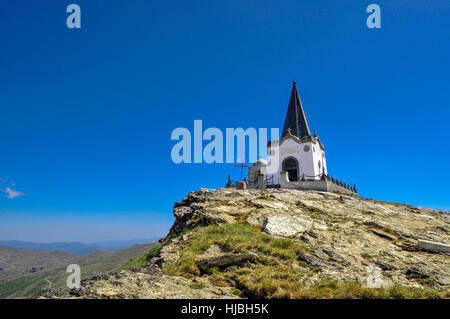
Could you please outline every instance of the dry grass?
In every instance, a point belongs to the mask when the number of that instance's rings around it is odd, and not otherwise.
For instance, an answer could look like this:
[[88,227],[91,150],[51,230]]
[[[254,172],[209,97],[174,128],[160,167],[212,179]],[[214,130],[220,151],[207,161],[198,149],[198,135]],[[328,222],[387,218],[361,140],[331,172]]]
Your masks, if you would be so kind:
[[[187,246],[181,251],[179,259],[172,264],[165,266],[163,270],[166,275],[178,275],[190,278],[202,275],[208,276],[211,281],[218,286],[226,286],[233,287],[233,293],[242,297],[255,298],[318,298],[322,299],[335,298],[378,298],[408,298],[446,298],[450,296],[432,290],[407,288],[397,285],[390,288],[369,289],[356,282],[339,282],[325,277],[317,284],[310,286],[302,285],[302,279],[313,274],[319,270],[307,267],[299,268],[293,267],[292,263],[297,260],[298,253],[307,250],[300,242],[290,239],[277,239],[261,232],[257,227],[241,224],[226,224],[221,226],[217,225],[197,228],[193,230]],[[213,243],[231,252],[257,252],[257,259],[228,267],[224,269],[212,269],[206,274],[202,274],[195,262],[199,255],[208,249]]]
[[198,228],[192,231],[190,242],[180,253],[180,257],[176,262],[165,267],[164,272],[170,275],[181,275],[187,277],[192,277],[200,274],[200,270],[195,263],[197,256],[207,250],[211,245],[215,244],[226,250],[233,252],[255,252],[258,256],[258,262],[263,264],[272,263],[276,260],[288,260],[292,261],[296,259],[297,253],[305,250],[304,246],[289,239],[276,239],[262,232],[257,228],[251,225],[235,224],[226,224],[221,226],[216,225]]

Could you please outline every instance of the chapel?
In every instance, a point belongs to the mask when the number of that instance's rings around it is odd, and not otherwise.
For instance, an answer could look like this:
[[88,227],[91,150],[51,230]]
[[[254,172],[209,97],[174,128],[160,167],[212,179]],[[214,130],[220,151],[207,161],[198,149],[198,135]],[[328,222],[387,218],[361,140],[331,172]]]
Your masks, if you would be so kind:
[[255,162],[248,170],[248,187],[261,189],[268,188],[286,188],[308,190],[335,191],[346,193],[357,194],[356,185],[350,186],[328,175],[327,165],[324,145],[319,138],[315,130],[311,132],[301,100],[296,85],[294,80],[280,140],[268,141],[268,160],[260,159]]

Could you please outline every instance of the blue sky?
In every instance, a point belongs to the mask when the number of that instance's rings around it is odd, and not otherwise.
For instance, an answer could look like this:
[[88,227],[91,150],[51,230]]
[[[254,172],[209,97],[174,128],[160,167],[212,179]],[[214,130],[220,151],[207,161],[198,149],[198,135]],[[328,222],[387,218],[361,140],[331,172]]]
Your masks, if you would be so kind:
[[[17,1],[3,2],[0,9],[0,155],[0,240],[12,239],[42,241],[89,241],[151,237],[165,234],[173,221],[172,206],[190,191],[203,187],[214,188],[223,186],[229,173],[236,180],[241,172],[230,164],[207,164],[177,165],[171,162],[171,131],[178,127],[193,128],[194,119],[202,119],[204,127],[282,127],[291,88],[291,81],[295,78],[310,126],[316,129],[325,146],[329,174],[357,185],[361,196],[450,210],[448,158],[450,154],[449,142],[450,6],[448,0],[418,1],[375,1],[381,8],[382,29],[368,29],[366,8],[372,1],[339,0],[295,1],[83,1]],[[82,10],[82,29],[75,30],[66,28],[66,5],[78,3]]]

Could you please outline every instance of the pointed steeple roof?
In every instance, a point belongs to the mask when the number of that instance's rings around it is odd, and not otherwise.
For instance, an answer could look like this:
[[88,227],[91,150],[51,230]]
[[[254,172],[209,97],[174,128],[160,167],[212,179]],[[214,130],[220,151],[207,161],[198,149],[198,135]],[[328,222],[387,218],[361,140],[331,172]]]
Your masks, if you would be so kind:
[[294,80],[288,108],[283,129],[282,133],[282,137],[288,136],[288,129],[290,129],[291,134],[300,138],[312,135],[306,118],[298,92],[296,86],[296,81]]

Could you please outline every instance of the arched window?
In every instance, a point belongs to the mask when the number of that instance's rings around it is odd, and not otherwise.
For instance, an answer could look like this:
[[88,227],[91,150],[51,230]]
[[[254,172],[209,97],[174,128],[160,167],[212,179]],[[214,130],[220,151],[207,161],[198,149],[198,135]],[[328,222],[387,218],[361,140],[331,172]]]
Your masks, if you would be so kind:
[[298,162],[295,158],[291,157],[284,159],[282,166],[283,171],[289,172],[288,173],[289,181],[297,181],[298,179],[298,173],[299,169]]

